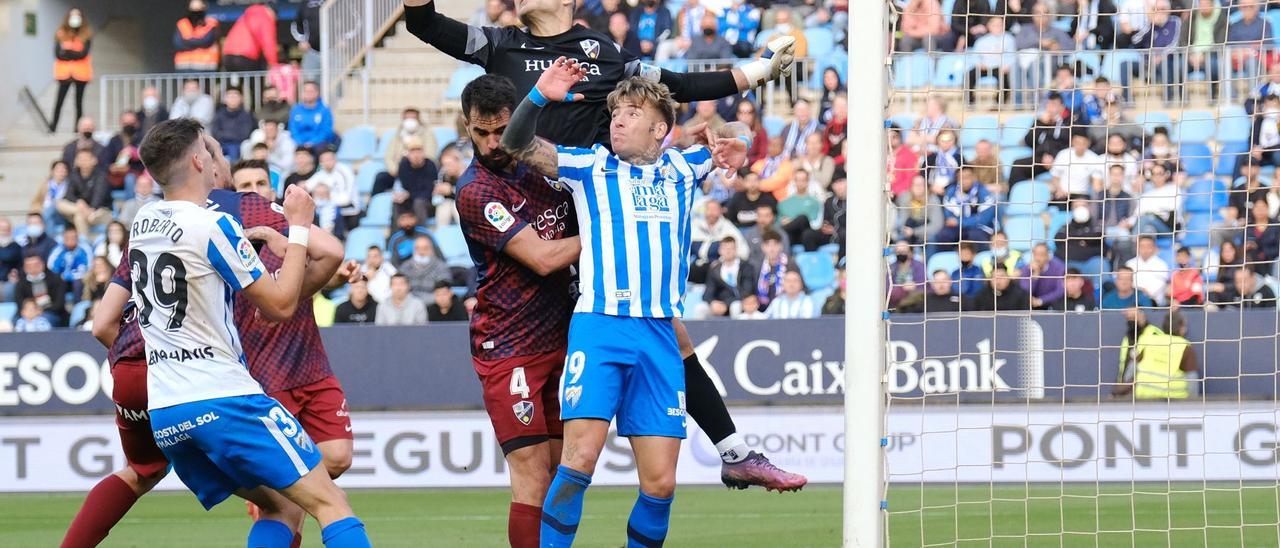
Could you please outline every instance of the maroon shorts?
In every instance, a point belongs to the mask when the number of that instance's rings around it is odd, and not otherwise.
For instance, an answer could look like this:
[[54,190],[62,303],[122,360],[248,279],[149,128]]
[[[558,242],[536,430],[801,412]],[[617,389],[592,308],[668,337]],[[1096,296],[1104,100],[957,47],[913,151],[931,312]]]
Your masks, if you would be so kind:
[[310,384],[269,394],[273,398],[279,402],[300,421],[307,434],[317,443],[340,439],[353,440],[352,428],[345,396],[339,381],[332,375]]
[[520,448],[563,436],[558,389],[565,358],[565,350],[493,360],[472,359],[483,388],[485,405],[498,440],[505,454]]
[[164,473],[169,463],[155,442],[148,411],[147,366],[144,359],[121,359],[110,368],[113,382],[112,397],[116,407],[116,420],[122,446],[128,465],[140,476],[149,477]]

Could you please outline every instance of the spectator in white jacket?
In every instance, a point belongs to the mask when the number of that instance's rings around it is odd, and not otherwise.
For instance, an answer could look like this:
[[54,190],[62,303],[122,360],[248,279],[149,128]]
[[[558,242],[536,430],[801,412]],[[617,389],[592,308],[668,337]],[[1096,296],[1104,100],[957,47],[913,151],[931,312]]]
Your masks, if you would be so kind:
[[241,146],[241,158],[248,158],[252,157],[252,148],[259,143],[263,143],[267,145],[268,154],[266,160],[271,170],[281,176],[291,173],[293,169],[296,144],[287,130],[282,129],[278,122],[270,120],[263,120],[260,125]]
[[816,305],[810,296],[805,293],[803,280],[799,271],[790,271],[785,274],[783,284],[783,293],[774,298],[766,310],[766,314],[769,319],[798,319],[817,318],[820,313],[820,307]]
[[361,199],[354,172],[350,167],[337,161],[336,156],[336,151],[331,148],[327,148],[321,152],[319,159],[319,167],[316,171],[306,182],[306,189],[311,193],[318,185],[326,185],[329,189],[332,203],[338,208],[339,215],[343,218],[345,230],[349,230],[357,226],[361,207]]
[[207,127],[212,123],[215,110],[215,103],[210,95],[203,93],[199,80],[192,78],[184,81],[182,94],[174,102],[169,111],[169,119],[190,118],[197,120]]

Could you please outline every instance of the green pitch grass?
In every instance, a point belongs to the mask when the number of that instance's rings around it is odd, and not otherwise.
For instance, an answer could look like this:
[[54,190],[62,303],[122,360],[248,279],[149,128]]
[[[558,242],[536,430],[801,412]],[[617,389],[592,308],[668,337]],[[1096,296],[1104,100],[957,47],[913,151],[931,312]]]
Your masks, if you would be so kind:
[[[890,491],[889,540],[892,546],[1152,546],[1280,546],[1280,494],[1275,486],[1213,484],[1130,485],[1007,486],[894,486]],[[681,487],[675,505],[668,546],[839,546],[841,530],[841,496],[838,486],[811,486],[800,493],[780,495],[755,489],[743,492],[710,487]],[[352,490],[349,495],[376,546],[502,546],[505,542],[507,493],[497,489],[449,490]],[[168,492],[145,496],[103,546],[181,547],[241,546],[249,524],[242,504],[231,500],[205,514],[189,494]],[[0,546],[56,546],[84,495],[78,494],[0,496],[0,515],[5,516]],[[588,492],[587,512],[578,536],[578,546],[613,547],[625,545],[624,527],[635,494],[631,488],[596,488]],[[320,546],[318,529],[309,522],[305,546]]]

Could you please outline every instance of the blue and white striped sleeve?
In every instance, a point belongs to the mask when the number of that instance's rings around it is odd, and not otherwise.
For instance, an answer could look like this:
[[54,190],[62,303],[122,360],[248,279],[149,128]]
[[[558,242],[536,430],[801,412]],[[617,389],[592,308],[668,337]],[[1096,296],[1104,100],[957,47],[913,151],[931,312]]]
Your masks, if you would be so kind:
[[696,145],[680,152],[693,171],[695,178],[700,181],[706,178],[715,168],[712,156],[711,151],[702,145]]
[[594,164],[595,164],[599,145],[595,145],[591,148],[582,148],[561,146],[557,145],[558,159],[558,172],[560,181],[567,184],[575,191],[582,189],[591,178]]
[[240,224],[226,214],[218,214],[215,227],[211,230],[207,250],[207,256],[214,269],[234,290],[239,291],[252,284],[266,272],[256,251],[245,235]]

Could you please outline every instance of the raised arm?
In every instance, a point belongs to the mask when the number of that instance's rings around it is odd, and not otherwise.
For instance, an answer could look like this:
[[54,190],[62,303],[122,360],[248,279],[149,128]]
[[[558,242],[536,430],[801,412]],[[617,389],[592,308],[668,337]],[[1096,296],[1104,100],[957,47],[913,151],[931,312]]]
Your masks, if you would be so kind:
[[768,45],[762,57],[740,67],[717,71],[684,73],[671,71],[637,63],[636,74],[655,79],[669,88],[677,102],[684,103],[707,100],[716,100],[761,86],[768,82],[790,75],[794,61],[795,39],[789,35],[773,39]]
[[[312,296],[317,292],[333,284],[343,261],[345,251],[341,242],[331,234],[322,228],[312,225],[309,230],[307,256],[308,262],[306,267],[300,294],[304,298]],[[276,230],[265,225],[245,229],[246,237],[251,240],[264,242],[271,252],[282,257],[287,253],[289,242],[287,237]],[[345,271],[341,276],[345,280],[349,277],[350,271]]]
[[483,29],[457,21],[438,13],[432,0],[404,0],[406,29],[412,34],[424,42],[435,47],[446,54],[459,60],[483,66],[487,65],[492,44]]
[[297,308],[303,281],[311,223],[314,218],[315,204],[307,193],[297,185],[287,188],[284,204],[285,215],[290,225],[289,244],[283,259],[284,264],[277,277],[261,276],[243,289],[243,293],[259,310],[263,316],[272,321],[285,321],[292,317]]
[[514,157],[547,177],[559,179],[558,152],[554,144],[535,135],[539,116],[543,108],[551,102],[569,102],[585,98],[582,94],[571,94],[568,90],[586,76],[586,71],[575,61],[561,56],[540,78],[527,97],[523,99],[514,112],[503,135],[501,146]]

